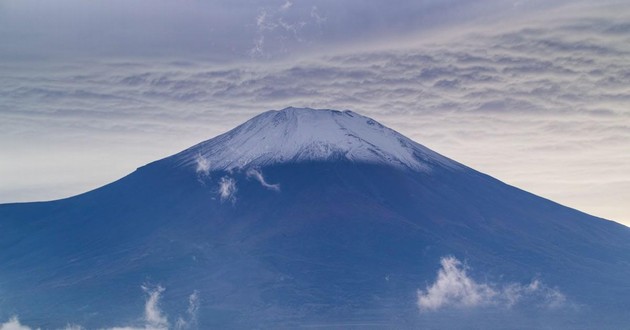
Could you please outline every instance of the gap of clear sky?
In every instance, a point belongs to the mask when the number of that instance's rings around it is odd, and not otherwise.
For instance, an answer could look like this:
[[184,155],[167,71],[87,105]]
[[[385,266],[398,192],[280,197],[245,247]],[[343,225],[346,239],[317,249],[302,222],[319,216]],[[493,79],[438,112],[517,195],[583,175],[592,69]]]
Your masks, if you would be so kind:
[[7,0],[0,4],[0,202],[47,200],[66,197],[90,190],[126,175],[138,167],[220,134],[262,111],[290,106],[341,109],[350,109],[373,118],[436,151],[515,186],[588,213],[630,225],[630,105],[630,6],[621,1],[388,1],[382,0],[316,1],[94,0]]

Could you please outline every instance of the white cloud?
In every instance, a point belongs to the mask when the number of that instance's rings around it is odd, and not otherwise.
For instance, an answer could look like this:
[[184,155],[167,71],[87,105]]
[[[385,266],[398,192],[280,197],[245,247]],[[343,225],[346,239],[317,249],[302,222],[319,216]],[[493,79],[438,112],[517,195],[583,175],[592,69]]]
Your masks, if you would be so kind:
[[261,171],[256,169],[249,169],[247,172],[247,176],[255,178],[262,186],[268,189],[276,191],[280,191],[280,184],[271,184],[267,182],[266,181]]
[[175,330],[181,330],[195,328],[197,327],[198,323],[197,317],[199,309],[200,303],[199,293],[196,291],[189,296],[189,305],[186,313],[186,317],[179,317],[175,325]]
[[148,295],[145,305],[144,317],[145,323],[143,327],[113,327],[108,330],[168,330],[169,324],[167,317],[162,311],[159,306],[160,298],[165,289],[160,286],[154,288],[150,288],[146,286],[141,287]]
[[501,299],[505,302],[506,306],[511,307],[524,301],[527,301],[539,307],[549,308],[552,309],[566,306],[567,301],[566,296],[556,289],[547,286],[539,280],[535,279],[530,284],[526,285],[515,284],[513,283],[503,287]]
[[232,178],[225,176],[220,179],[219,184],[219,194],[222,202],[225,201],[231,201],[233,204],[236,200],[236,194],[237,190],[236,181]]
[[[144,317],[144,324],[140,326],[129,326],[106,328],[101,330],[168,330],[170,327],[167,317],[160,308],[160,302],[161,294],[166,290],[160,286],[153,288],[142,286],[142,288],[148,296],[145,304]],[[197,316],[199,309],[199,293],[196,291],[189,296],[189,305],[185,317],[179,317],[173,329],[181,330],[192,329],[197,328]],[[7,322],[0,324],[0,330],[36,330],[20,323],[18,317],[14,316]],[[68,325],[62,330],[83,330],[84,328],[78,325]]]
[[480,284],[468,277],[465,267],[463,267],[460,261],[453,257],[447,257],[441,259],[441,264],[442,268],[438,271],[438,276],[434,284],[427,288],[426,291],[418,290],[418,305],[421,310],[433,310],[453,306],[463,306],[470,307],[484,305],[490,303],[498,293],[486,284]]
[[147,328],[156,329],[168,329],[169,324],[167,318],[163,313],[159,307],[159,302],[160,296],[165,289],[159,285],[156,289],[151,289],[147,287],[143,287],[143,290],[149,294],[149,298],[145,305],[145,319],[147,323]]
[[13,316],[8,322],[1,324],[0,325],[0,330],[31,330],[31,328],[23,325],[19,322],[19,320],[17,316]]
[[258,15],[256,18],[256,24],[258,28],[263,30],[268,28],[266,23],[267,13],[265,10],[262,10]]
[[284,4],[282,6],[281,4],[280,10],[282,11],[286,11],[292,7],[293,3],[292,1],[288,0],[286,0]]
[[312,6],[310,14],[311,17],[317,25],[321,25],[328,19],[320,14],[317,6]]
[[77,325],[68,325],[62,330],[84,330],[86,329],[81,326]]
[[210,163],[208,159],[201,155],[197,155],[195,160],[196,162],[196,171],[198,175],[204,178],[208,176],[209,175],[210,167]]
[[447,308],[470,308],[488,306],[502,306],[510,308],[520,303],[525,303],[544,308],[557,308],[565,306],[566,298],[558,289],[550,288],[537,279],[526,285],[515,283],[510,283],[506,285],[501,285],[494,283],[480,283],[469,277],[466,266],[453,256],[441,258],[441,268],[434,283],[429,286],[424,290],[417,290],[417,304],[420,311],[432,311]]
[[308,8],[295,8],[299,10],[291,10],[294,5],[293,1],[287,0],[280,6],[270,6],[260,9],[255,19],[255,35],[253,39],[253,44],[248,53],[253,58],[271,58],[284,55],[290,53],[296,49],[309,45],[315,40],[321,40],[321,28],[325,20],[314,6],[309,12]]

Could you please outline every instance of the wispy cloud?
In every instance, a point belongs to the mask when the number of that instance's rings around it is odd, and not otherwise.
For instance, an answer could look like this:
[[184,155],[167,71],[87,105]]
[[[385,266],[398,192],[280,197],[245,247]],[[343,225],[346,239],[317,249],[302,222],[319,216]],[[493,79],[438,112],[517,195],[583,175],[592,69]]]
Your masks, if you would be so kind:
[[[167,316],[160,307],[160,297],[166,289],[160,286],[152,287],[146,286],[142,286],[143,291],[147,294],[147,299],[144,310],[144,324],[140,326],[129,326],[106,328],[101,330],[167,330],[171,328],[178,330],[196,329],[199,306],[199,293],[196,291],[189,296],[189,303],[186,316],[180,316],[172,328]],[[17,316],[14,316],[7,322],[0,324],[0,330],[35,330],[40,328],[32,328],[26,325],[21,324]],[[84,328],[79,325],[68,325],[62,330],[83,330]]]
[[141,327],[131,327],[127,326],[123,327],[114,327],[109,330],[167,330],[169,326],[168,318],[167,317],[160,308],[159,304],[161,295],[165,290],[163,287],[159,286],[151,288],[144,286],[142,288],[148,296],[145,306],[144,316],[145,324]]
[[161,295],[165,289],[159,285],[157,288],[151,289],[147,287],[142,287],[149,296],[148,300],[145,306],[145,320],[147,323],[147,327],[155,329],[167,329],[169,324],[166,316],[164,315],[159,306],[159,300]]
[[531,282],[530,284],[524,285],[513,283],[509,284],[502,288],[501,294],[501,298],[505,303],[506,306],[511,307],[517,304],[525,302],[531,303],[534,306],[545,308],[554,309],[568,306],[568,301],[565,295],[557,289],[549,287],[540,280],[536,279]]
[[254,58],[270,58],[287,53],[297,45],[306,43],[307,38],[312,40],[314,35],[319,31],[325,19],[314,6],[309,11],[305,10],[293,11],[294,2],[288,0],[278,7],[265,7],[259,10],[255,20],[256,34],[252,47],[249,52],[250,56]]
[[289,0],[287,0],[280,6],[280,10],[282,11],[286,11],[293,6],[293,2]]
[[209,176],[210,168],[210,161],[205,157],[201,155],[197,155],[195,159],[196,167],[196,172],[200,178],[200,179],[204,179],[208,177]]
[[558,308],[564,306],[566,302],[566,298],[559,290],[547,287],[539,280],[534,280],[530,284],[524,285],[513,283],[502,285],[495,283],[480,283],[468,276],[467,267],[453,256],[441,258],[441,265],[434,283],[430,285],[424,290],[417,290],[417,303],[420,311],[432,311],[447,308],[471,308],[489,306],[497,306],[510,308],[525,301],[536,306],[547,308]]
[[222,202],[227,201],[234,203],[236,200],[236,194],[237,190],[236,181],[230,177],[225,176],[220,179],[219,184],[219,192],[220,198]]
[[311,7],[310,16],[314,21],[317,25],[321,25],[326,22],[327,18],[326,17],[321,15],[317,6],[313,6]]
[[190,329],[194,329],[198,327],[198,315],[200,304],[200,300],[199,293],[196,291],[189,296],[189,303],[188,308],[186,312],[186,316],[184,317],[180,316],[177,321],[175,325],[175,329],[180,330]]
[[280,184],[271,184],[266,181],[261,171],[257,169],[249,169],[247,172],[247,176],[255,179],[264,187],[270,190],[276,191],[280,191]]

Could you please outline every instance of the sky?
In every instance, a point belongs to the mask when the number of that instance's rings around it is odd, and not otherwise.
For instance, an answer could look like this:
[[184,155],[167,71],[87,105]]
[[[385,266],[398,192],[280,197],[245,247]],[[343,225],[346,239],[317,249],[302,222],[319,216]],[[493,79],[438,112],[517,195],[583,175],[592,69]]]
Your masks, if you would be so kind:
[[525,190],[588,213],[630,225],[630,115],[630,5],[620,1],[559,1],[377,0],[318,1],[184,0],[3,0],[0,6],[0,203],[60,199],[90,190],[121,178],[144,164],[170,155],[226,131],[261,112],[291,106],[351,110],[373,118],[437,152]]

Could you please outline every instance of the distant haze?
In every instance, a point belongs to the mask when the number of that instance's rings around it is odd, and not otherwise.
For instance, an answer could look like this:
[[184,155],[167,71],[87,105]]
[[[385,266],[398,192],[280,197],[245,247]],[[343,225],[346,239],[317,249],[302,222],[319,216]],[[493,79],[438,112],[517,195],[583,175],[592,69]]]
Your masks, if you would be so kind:
[[203,1],[8,0],[0,4],[0,202],[30,201],[62,198],[90,190],[124,176],[136,168],[224,132],[263,111],[291,106],[350,110],[372,117],[439,153],[526,190],[582,211],[630,225],[630,52],[630,6],[621,1],[402,1],[392,5],[390,1]]

